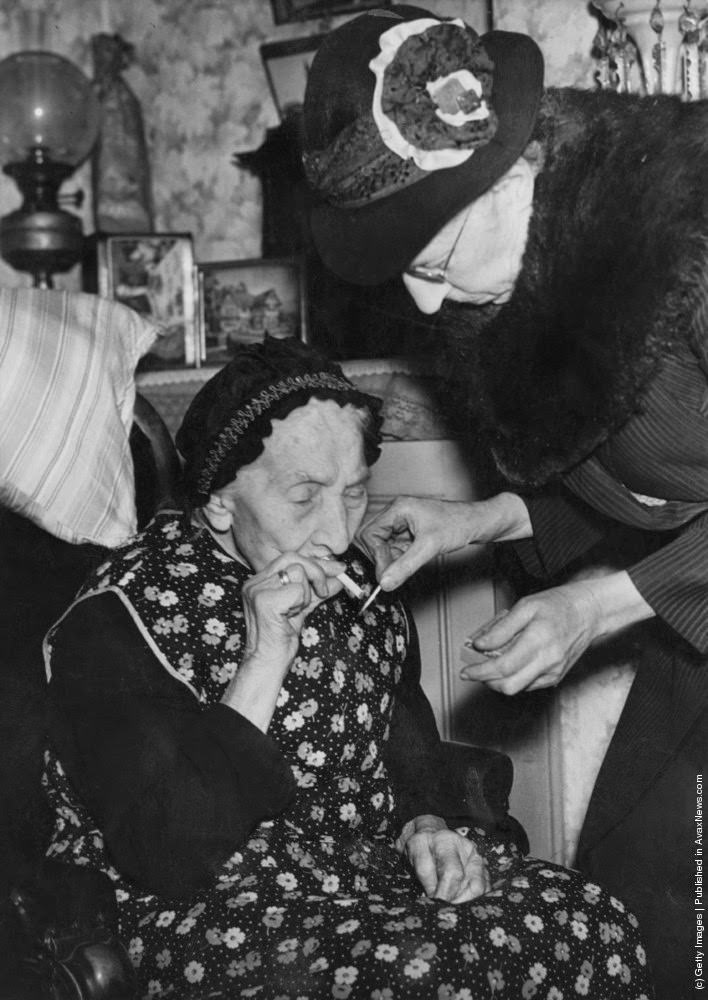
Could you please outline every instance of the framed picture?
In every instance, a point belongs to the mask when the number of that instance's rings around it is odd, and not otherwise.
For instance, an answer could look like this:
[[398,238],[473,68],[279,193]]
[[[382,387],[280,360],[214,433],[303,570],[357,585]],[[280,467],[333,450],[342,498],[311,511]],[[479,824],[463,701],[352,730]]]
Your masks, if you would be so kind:
[[200,318],[202,345],[202,358],[207,364],[222,363],[228,360],[236,344],[262,342],[266,333],[276,337],[298,337],[307,341],[305,296],[303,267],[300,258],[261,258],[204,263],[197,265],[199,284]]
[[391,0],[271,0],[271,5],[274,22],[277,25],[312,19],[319,19],[341,14],[354,13],[373,8],[385,8],[391,6]]
[[96,240],[96,289],[99,295],[117,300],[156,321],[161,331],[151,351],[140,360],[138,371],[164,368],[199,366],[201,359],[196,294],[196,275],[192,236],[188,234],[166,233],[100,235]]
[[302,107],[309,68],[315,53],[325,34],[318,34],[313,36],[280,41],[266,42],[260,46],[260,53],[273,99],[281,119],[285,118],[289,109]]

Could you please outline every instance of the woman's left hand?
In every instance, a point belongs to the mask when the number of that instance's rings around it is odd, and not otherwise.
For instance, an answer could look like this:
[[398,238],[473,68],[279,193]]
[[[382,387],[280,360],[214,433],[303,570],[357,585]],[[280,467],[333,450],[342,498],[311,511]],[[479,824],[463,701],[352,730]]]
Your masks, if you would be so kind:
[[466,647],[485,655],[487,659],[462,667],[462,679],[479,681],[506,695],[556,685],[593,642],[615,633],[633,623],[652,617],[655,613],[637,590],[627,572],[620,571],[597,577],[578,580],[523,598],[507,612],[500,614],[467,640]]
[[406,856],[427,895],[456,904],[472,901],[490,890],[491,885],[486,862],[479,853],[474,843],[448,827],[442,818],[430,815],[420,815],[405,825],[397,842],[397,849]]

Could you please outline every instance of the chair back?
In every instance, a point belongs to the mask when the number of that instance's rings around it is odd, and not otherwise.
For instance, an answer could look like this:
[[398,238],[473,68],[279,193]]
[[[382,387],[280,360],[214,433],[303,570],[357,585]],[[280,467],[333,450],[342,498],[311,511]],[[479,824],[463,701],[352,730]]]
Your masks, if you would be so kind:
[[135,475],[135,489],[138,526],[142,528],[159,509],[180,506],[182,497],[180,481],[181,465],[173,439],[163,419],[149,400],[137,392],[134,409],[134,421],[130,437],[130,443]]

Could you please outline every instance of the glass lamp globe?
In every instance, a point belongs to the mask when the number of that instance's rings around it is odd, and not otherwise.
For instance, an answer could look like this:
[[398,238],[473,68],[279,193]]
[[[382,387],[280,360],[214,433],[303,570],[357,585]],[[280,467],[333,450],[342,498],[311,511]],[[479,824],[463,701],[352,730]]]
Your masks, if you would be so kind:
[[23,160],[37,148],[42,148],[53,161],[76,167],[87,157],[97,137],[100,120],[99,104],[88,79],[78,67],[62,56],[45,51],[28,51],[11,55],[0,62],[0,162],[7,164]]
[[26,51],[14,54],[0,61],[0,159],[4,172],[15,180],[23,196],[22,208],[0,219],[0,254],[15,269],[31,272],[39,287],[51,287],[51,274],[71,268],[81,257],[83,241],[80,219],[59,207],[58,191],[61,184],[88,155],[96,141],[100,127],[100,105],[89,80],[77,66],[58,54],[42,51]]

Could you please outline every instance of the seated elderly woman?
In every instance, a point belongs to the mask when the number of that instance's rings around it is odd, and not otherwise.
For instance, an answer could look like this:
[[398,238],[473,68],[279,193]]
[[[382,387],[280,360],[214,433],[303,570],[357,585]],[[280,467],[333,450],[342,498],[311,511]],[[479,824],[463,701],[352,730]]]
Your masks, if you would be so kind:
[[366,509],[369,468],[378,455],[378,402],[358,392],[336,367],[300,342],[270,340],[245,348],[200,390],[176,439],[185,462],[186,511],[163,513],[100,567],[46,641],[53,719],[44,781],[57,818],[49,856],[105,871],[114,883],[122,930],[145,997],[392,998],[469,998],[483,995],[647,998],[653,995],[636,921],[621,902],[572,871],[523,857],[464,817],[442,770],[438,732],[419,685],[420,668],[413,619],[398,597],[383,593],[361,614],[363,598],[375,584],[372,565],[353,543]]

